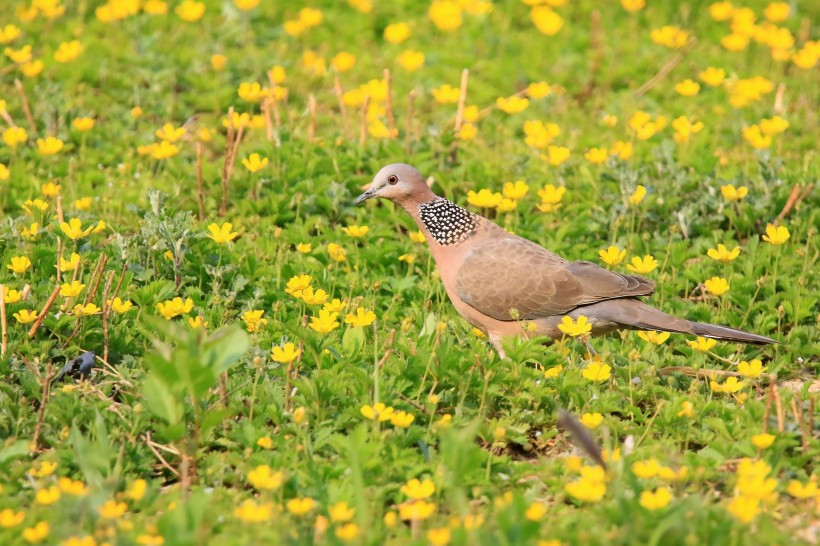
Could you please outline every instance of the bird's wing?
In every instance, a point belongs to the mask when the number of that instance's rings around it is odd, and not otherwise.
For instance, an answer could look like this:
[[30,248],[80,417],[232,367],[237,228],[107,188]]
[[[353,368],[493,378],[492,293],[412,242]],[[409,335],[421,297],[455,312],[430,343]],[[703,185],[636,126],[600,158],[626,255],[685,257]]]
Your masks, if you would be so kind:
[[533,319],[564,314],[579,306],[609,299],[650,294],[654,291],[654,282],[641,277],[621,275],[585,261],[570,262],[523,238],[509,236],[489,239],[476,245],[469,251],[458,272],[456,288],[458,296],[466,303],[486,315],[498,320]]

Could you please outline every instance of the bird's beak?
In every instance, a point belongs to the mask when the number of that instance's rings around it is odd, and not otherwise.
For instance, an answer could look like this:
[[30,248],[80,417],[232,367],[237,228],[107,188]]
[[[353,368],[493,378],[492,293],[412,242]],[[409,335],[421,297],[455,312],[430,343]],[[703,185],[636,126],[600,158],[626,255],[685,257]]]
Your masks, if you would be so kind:
[[375,196],[376,191],[372,186],[364,192],[354,201],[354,205],[358,205],[367,200]]

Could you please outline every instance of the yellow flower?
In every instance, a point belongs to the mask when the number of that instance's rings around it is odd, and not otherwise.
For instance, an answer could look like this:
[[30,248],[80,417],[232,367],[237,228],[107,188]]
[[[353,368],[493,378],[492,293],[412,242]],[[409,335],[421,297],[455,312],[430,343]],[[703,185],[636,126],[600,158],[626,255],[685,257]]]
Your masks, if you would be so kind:
[[525,513],[526,518],[531,521],[537,521],[541,520],[547,511],[547,507],[542,503],[538,502],[534,502],[530,504]]
[[579,479],[566,484],[564,488],[567,493],[572,497],[578,500],[586,502],[598,502],[603,498],[606,493],[606,485],[603,474],[603,470],[599,467],[583,467],[582,470],[595,468],[600,472],[600,476],[591,475],[583,476]]
[[346,255],[346,250],[338,244],[332,243],[328,243],[327,248],[330,258],[337,262],[344,262],[347,260]]
[[43,541],[49,536],[50,530],[48,523],[44,521],[41,521],[32,527],[25,528],[22,533],[24,540],[32,545]]
[[337,527],[334,533],[336,537],[345,542],[349,542],[354,540],[357,536],[359,532],[359,528],[357,524],[353,523],[347,523],[338,527]]
[[763,240],[773,245],[782,245],[790,238],[790,234],[788,230],[785,226],[775,226],[767,223],[766,232],[762,237]]
[[57,154],[63,149],[64,145],[63,141],[52,136],[50,136],[44,139],[41,138],[37,139],[37,143],[38,151],[41,155],[48,156]]
[[820,494],[820,490],[818,489],[817,482],[813,480],[804,484],[797,480],[790,480],[790,481],[785,491],[794,498],[799,499],[804,499],[815,498]]
[[710,380],[710,388],[713,392],[724,393],[735,393],[742,389],[744,385],[743,381],[739,381],[736,377],[730,377],[722,384],[721,384],[714,380]]
[[707,250],[707,256],[715,260],[725,263],[731,262],[739,256],[740,252],[739,246],[735,246],[730,252],[724,244],[718,244],[717,249],[711,248]]
[[329,333],[336,329],[341,324],[337,321],[338,313],[328,311],[323,309],[319,313],[319,317],[313,316],[311,317],[309,327],[315,331],[324,334]]
[[14,318],[19,322],[17,323],[25,324],[33,322],[38,318],[38,312],[34,310],[23,309],[13,314]]
[[393,44],[398,44],[408,39],[411,35],[411,31],[410,27],[407,23],[401,22],[399,23],[394,23],[387,25],[384,30],[383,36],[385,40]]
[[608,380],[611,375],[611,366],[595,361],[585,367],[582,372],[582,376],[589,381],[598,382],[602,382]]
[[151,150],[151,157],[158,160],[167,159],[174,156],[179,152],[179,148],[174,144],[168,141],[164,140],[158,144],[154,144]]
[[47,506],[54,504],[60,499],[61,495],[60,489],[56,485],[38,490],[35,499],[35,503],[40,505]]
[[376,320],[375,312],[359,307],[356,310],[355,314],[351,313],[347,314],[344,320],[345,323],[357,327],[361,327],[368,326]]
[[698,94],[700,89],[700,85],[696,82],[690,79],[686,79],[678,83],[674,86],[674,90],[679,94],[683,96],[688,97],[694,96]]
[[61,185],[57,184],[53,182],[48,182],[42,186],[41,191],[45,197],[54,197],[60,194],[61,190]]
[[76,210],[87,210],[91,207],[92,201],[91,197],[86,196],[75,200],[73,204]]
[[0,44],[7,44],[12,42],[18,38],[21,33],[20,28],[12,24],[6,24],[5,27],[0,27]]
[[525,135],[525,143],[531,147],[540,149],[547,148],[550,143],[553,139],[561,134],[561,129],[556,123],[545,123],[539,120],[529,120],[524,123],[523,128]]
[[262,448],[265,449],[272,449],[273,445],[273,442],[270,436],[263,436],[265,437],[260,437],[257,441],[257,445]]
[[656,29],[652,30],[650,34],[651,40],[655,43],[671,49],[679,49],[685,46],[689,39],[688,33],[678,27],[669,25]]
[[667,487],[660,487],[653,491],[644,491],[641,493],[639,502],[641,506],[648,510],[657,510],[665,508],[672,501],[672,495],[671,490]]
[[39,227],[38,223],[34,222],[29,226],[24,227],[21,233],[22,238],[29,240],[34,239],[38,233]]
[[120,297],[116,297],[112,300],[108,300],[107,303],[110,307],[112,311],[119,314],[124,313],[130,310],[133,304],[130,300],[123,301]]
[[127,505],[123,502],[118,502],[114,500],[107,500],[99,509],[99,515],[104,519],[117,519],[124,515],[127,510]]
[[451,542],[452,536],[451,529],[448,527],[444,527],[440,528],[434,528],[427,531],[427,538],[432,546],[447,546]]
[[634,475],[640,478],[649,479],[658,475],[663,467],[660,465],[656,459],[652,458],[642,461],[637,461],[631,465],[631,469]]
[[302,292],[311,285],[312,277],[305,274],[301,274],[293,277],[288,281],[285,292],[296,298],[302,298]]
[[28,135],[25,129],[21,127],[9,127],[3,131],[2,136],[3,141],[11,148],[16,148],[20,144],[25,143],[28,139]]
[[468,198],[467,200],[470,205],[483,208],[496,208],[501,202],[503,197],[502,197],[501,193],[491,191],[487,189],[482,189],[477,192],[470,190],[468,192]]
[[93,128],[95,124],[95,119],[88,117],[79,117],[81,118],[76,118],[72,121],[72,125],[77,131],[84,132],[89,131]]
[[28,257],[24,256],[15,256],[11,258],[10,264],[7,265],[7,269],[11,270],[12,272],[17,274],[21,274],[25,272],[31,267],[32,263]]
[[619,141],[621,140],[615,142],[609,152],[611,156],[615,156],[622,160],[626,161],[630,159],[633,155],[634,151],[633,144],[628,141]]
[[746,378],[755,378],[763,374],[767,368],[763,366],[761,361],[757,359],[753,359],[749,361],[742,361],[738,363],[738,372]]
[[4,298],[6,304],[10,304],[19,302],[22,298],[22,293],[17,290],[11,289],[7,286],[3,285],[2,290],[3,290]]
[[419,230],[411,232],[409,234],[410,239],[415,243],[416,243],[420,244],[425,242],[425,237],[423,232]]
[[448,84],[444,84],[439,87],[432,90],[433,95],[436,101],[440,104],[453,104],[459,101],[460,91],[459,89]]
[[585,159],[586,159],[591,163],[597,165],[604,163],[608,159],[609,155],[607,148],[590,148],[584,155]]
[[580,422],[586,427],[590,429],[594,429],[601,425],[603,421],[603,414],[596,412],[594,413],[583,413],[580,418]]
[[561,323],[558,325],[558,329],[565,334],[572,337],[576,337],[590,334],[593,326],[588,321],[586,316],[581,315],[575,320],[568,316],[564,316]]
[[92,303],[84,304],[79,304],[75,305],[72,311],[74,315],[78,317],[89,316],[99,313],[101,310],[96,304]]
[[700,72],[698,76],[700,80],[711,87],[716,87],[723,83],[725,76],[725,71],[721,68],[710,67]]
[[249,310],[244,312],[241,318],[245,324],[248,332],[253,333],[258,332],[268,321],[263,318],[264,310]]
[[296,246],[296,250],[301,253],[306,254],[311,252],[312,250],[312,245],[309,243],[298,243]]
[[464,123],[457,133],[458,140],[468,141],[473,140],[476,136],[478,131],[475,125],[471,123]]
[[698,121],[698,122],[693,123],[685,116],[681,116],[672,121],[672,126],[675,131],[674,139],[678,144],[683,144],[689,141],[691,135],[699,133],[704,127],[703,123]]
[[6,509],[0,511],[0,528],[8,528],[15,527],[21,524],[25,518],[25,512],[21,511],[16,513],[11,509]]
[[316,505],[316,501],[308,497],[296,498],[288,500],[286,504],[288,511],[294,515],[299,516],[304,515],[313,510]]
[[773,2],[764,9],[764,14],[767,19],[772,22],[781,22],[787,19],[790,11],[790,5],[786,2]]
[[66,283],[60,286],[60,295],[66,298],[76,298],[85,289],[85,285],[78,281],[71,281],[70,283]]
[[645,0],[621,0],[621,4],[624,9],[628,12],[633,13],[631,12],[636,12],[642,10],[646,5]]
[[167,300],[156,304],[156,310],[164,317],[169,320],[178,316],[189,313],[193,309],[194,303],[192,299],[188,297],[184,302],[180,297],[176,297],[171,300]]
[[234,0],[234,4],[239,10],[244,11],[249,11],[255,9],[259,4],[259,0]]
[[562,17],[548,6],[534,6],[531,11],[530,16],[531,20],[539,31],[548,36],[553,36],[559,32],[562,28],[564,23]]
[[740,186],[736,188],[734,185],[728,184],[730,185],[725,185],[720,188],[722,196],[728,201],[738,201],[743,198],[748,194],[748,188],[744,186]]
[[431,5],[428,11],[428,15],[438,29],[445,31],[451,31],[460,27],[463,20],[461,6],[457,2],[449,0],[434,0]]
[[80,257],[77,253],[72,253],[69,260],[67,260],[60,256],[60,261],[59,270],[64,273],[75,270],[80,262]]
[[518,113],[526,109],[529,104],[529,100],[525,98],[517,96],[512,96],[508,97],[499,97],[496,101],[497,107],[506,113],[511,114]]
[[717,345],[717,341],[713,339],[697,336],[697,339],[694,341],[687,341],[690,347],[700,352],[707,352]]
[[570,155],[570,151],[569,148],[561,146],[549,145],[547,148],[547,154],[540,157],[553,166],[559,166],[568,160]]
[[267,90],[262,88],[262,86],[257,82],[241,82],[237,91],[239,98],[247,102],[257,103],[267,96]]
[[727,509],[732,516],[744,523],[749,523],[756,517],[760,509],[760,503],[759,499],[741,495],[734,497],[727,507]]
[[716,21],[725,21],[731,18],[734,11],[734,7],[730,1],[723,1],[714,3],[709,6],[709,12],[711,17]]
[[13,62],[19,64],[25,63],[30,61],[32,57],[32,45],[26,45],[18,50],[11,49],[9,46],[4,49],[4,54]]
[[280,363],[289,363],[298,358],[301,353],[301,349],[297,349],[295,343],[289,342],[281,346],[274,346],[271,353],[273,361]]
[[77,218],[72,218],[68,223],[64,222],[60,224],[62,232],[69,238],[72,240],[76,240],[88,236],[93,231],[94,227],[90,227],[83,230],[81,220]]
[[436,504],[422,500],[399,504],[399,517],[403,520],[421,521],[427,519],[432,515],[436,508]]
[[225,222],[220,226],[212,222],[208,227],[210,233],[206,236],[210,238],[218,244],[221,244],[233,241],[239,234],[231,231],[233,226],[231,222]]
[[348,71],[354,67],[356,62],[356,56],[346,51],[342,51],[336,55],[331,59],[331,66],[338,72],[342,73]]
[[360,238],[365,236],[369,232],[369,227],[367,226],[349,225],[351,226],[341,228],[344,233],[349,236],[355,238]]
[[793,55],[792,60],[795,66],[804,70],[812,69],[817,64],[818,56],[818,52],[806,46]]
[[518,180],[514,182],[505,182],[502,192],[504,197],[514,200],[519,200],[525,197],[529,190],[529,186],[522,180]]
[[789,126],[789,122],[780,116],[773,116],[772,118],[766,119],[762,119],[759,124],[761,132],[766,135],[771,136],[779,134],[785,131]]
[[756,124],[743,128],[742,133],[743,137],[750,145],[756,149],[766,149],[770,147],[772,143],[772,136],[763,133],[760,126]]
[[146,492],[147,488],[147,481],[143,479],[135,479],[131,484],[124,492],[125,497],[131,500],[137,501],[141,500],[144,496]]
[[0,181],[5,181],[9,180],[10,176],[10,172],[7,166],[3,164],[0,163]]
[[361,414],[366,418],[372,420],[377,420],[380,422],[390,420],[395,412],[394,408],[386,406],[386,405],[380,402],[372,406],[368,405],[364,405],[360,409]]
[[640,204],[643,200],[647,192],[645,186],[638,184],[634,192],[629,196],[628,200],[631,205],[636,206]]
[[599,256],[602,261],[608,265],[614,266],[620,264],[626,256],[626,250],[620,250],[616,245],[612,245],[605,249],[599,250]]
[[270,520],[273,514],[273,509],[272,505],[268,503],[262,504],[257,504],[252,500],[246,500],[233,511],[234,516],[240,520],[247,523],[260,523]]
[[497,211],[501,213],[506,212],[510,212],[516,210],[518,201],[504,197],[501,202],[496,208]]
[[188,317],[188,323],[191,328],[196,330],[208,326],[208,322],[205,322],[201,316],[196,316],[194,317]]
[[192,0],[184,0],[175,8],[175,12],[179,18],[187,22],[194,22],[200,19],[204,15],[205,9],[205,5],[203,2],[199,2]]
[[283,473],[280,471],[272,472],[271,468],[267,465],[261,465],[248,472],[247,479],[252,486],[258,490],[275,490],[281,487],[283,483]]
[[709,279],[704,282],[704,287],[707,291],[713,295],[718,296],[723,294],[728,291],[730,287],[727,280],[723,278],[715,276]]
[[545,378],[556,378],[563,369],[563,366],[561,365],[557,365],[545,370],[544,375]]
[[773,434],[761,433],[751,437],[752,444],[759,449],[765,449],[771,446],[776,438]]
[[84,50],[84,46],[77,40],[73,40],[69,42],[64,42],[60,44],[57,50],[54,54],[54,59],[60,63],[67,63],[77,58]]
[[406,50],[397,56],[396,60],[403,69],[409,72],[413,72],[424,66],[425,58],[424,53],[416,50]]
[[435,493],[435,485],[430,479],[419,480],[414,478],[410,480],[400,488],[401,492],[409,498],[413,500],[420,500],[429,498]]
[[217,53],[212,55],[210,59],[210,63],[213,70],[218,71],[222,71],[225,67],[227,63],[227,58],[225,55]]
[[630,262],[626,267],[632,272],[642,274],[648,273],[654,270],[658,267],[658,262],[652,255],[646,255],[642,258],[637,256],[632,258]]
[[355,514],[355,510],[348,505],[347,502],[341,501],[329,507],[328,512],[331,522],[345,522],[351,520]]
[[402,428],[406,428],[410,426],[415,419],[415,416],[409,413],[402,411],[396,411],[391,417],[391,424],[397,427]]
[[164,141],[171,143],[175,142],[182,138],[187,132],[185,128],[181,126],[176,128],[172,123],[167,123],[155,132],[156,137]]
[[660,345],[667,341],[670,336],[670,332],[646,331],[639,331],[637,334],[639,338],[643,339],[645,341],[656,345]]
[[533,99],[539,99],[543,98],[547,96],[551,93],[551,88],[547,82],[542,81],[540,82],[534,82],[529,84],[526,90],[527,96]]
[[729,51],[737,52],[746,48],[749,41],[748,37],[740,34],[731,33],[725,36],[720,41],[722,46]]
[[678,417],[683,417],[690,418],[694,416],[694,408],[693,404],[689,401],[683,401],[681,405],[681,410],[677,414]]

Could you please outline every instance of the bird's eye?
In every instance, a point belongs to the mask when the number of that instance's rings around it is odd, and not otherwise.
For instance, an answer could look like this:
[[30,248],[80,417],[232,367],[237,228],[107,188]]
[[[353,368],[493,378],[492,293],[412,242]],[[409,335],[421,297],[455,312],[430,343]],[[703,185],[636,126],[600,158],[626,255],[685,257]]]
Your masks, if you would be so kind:
[[388,183],[391,185],[395,185],[398,181],[399,180],[397,176],[395,175],[389,175],[387,179]]

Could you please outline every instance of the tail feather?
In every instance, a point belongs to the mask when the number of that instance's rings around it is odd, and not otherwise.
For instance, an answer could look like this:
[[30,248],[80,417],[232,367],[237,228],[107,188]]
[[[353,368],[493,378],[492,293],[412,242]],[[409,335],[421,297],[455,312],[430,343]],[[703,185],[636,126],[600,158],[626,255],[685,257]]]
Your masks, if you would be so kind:
[[[770,338],[726,326],[691,321],[669,315],[636,299],[630,298],[625,298],[596,303],[587,307],[593,317],[614,323],[617,327],[644,330],[653,330],[688,334],[717,339],[752,344],[772,344],[778,342]],[[579,308],[580,313],[585,315],[584,308]]]

